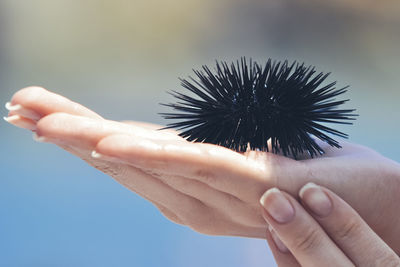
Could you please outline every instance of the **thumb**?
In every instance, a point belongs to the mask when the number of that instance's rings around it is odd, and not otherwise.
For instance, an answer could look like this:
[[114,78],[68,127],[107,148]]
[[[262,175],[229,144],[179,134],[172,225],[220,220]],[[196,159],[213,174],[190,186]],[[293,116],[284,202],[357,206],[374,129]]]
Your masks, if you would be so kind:
[[270,249],[271,249],[273,255],[276,262],[279,267],[292,267],[301,266],[297,261],[290,251],[289,251],[271,227],[268,227],[268,229],[266,235],[266,239]]

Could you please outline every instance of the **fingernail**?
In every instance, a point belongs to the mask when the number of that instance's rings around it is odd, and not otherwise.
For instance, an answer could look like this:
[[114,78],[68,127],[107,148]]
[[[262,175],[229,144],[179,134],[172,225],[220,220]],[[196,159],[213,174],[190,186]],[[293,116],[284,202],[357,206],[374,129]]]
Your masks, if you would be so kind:
[[9,123],[15,126],[26,129],[31,130],[36,130],[36,123],[29,119],[24,118],[19,115],[14,115],[7,117],[3,117],[4,120]]
[[101,158],[102,155],[94,150],[91,152],[91,157],[96,159]]
[[313,183],[308,183],[303,186],[299,192],[299,196],[306,205],[312,212],[321,217],[326,217],[331,213],[333,205],[330,199],[327,195],[321,188],[321,187]]
[[11,114],[15,115],[19,115],[26,118],[36,121],[40,119],[41,117],[41,115],[34,111],[23,106],[19,104],[13,105],[9,102],[8,101],[5,105],[5,108],[11,112]]
[[7,117],[3,117],[3,119],[7,122],[11,123],[21,118],[20,117],[19,115],[14,115]]
[[5,108],[10,111],[16,111],[21,109],[22,107],[23,106],[19,104],[13,105],[10,103],[12,102],[8,102],[5,104]]
[[34,132],[32,136],[33,140],[37,142],[46,142],[47,140],[44,136],[40,136],[36,133]]
[[269,224],[268,228],[271,234],[272,239],[276,246],[279,251],[283,253],[288,253],[289,251],[289,250],[285,245],[280,239],[270,225]]
[[286,197],[282,193],[278,188],[273,188],[266,191],[260,200],[261,205],[265,208],[266,212],[276,221],[279,223],[287,223],[291,221],[294,217],[294,210],[292,206]]

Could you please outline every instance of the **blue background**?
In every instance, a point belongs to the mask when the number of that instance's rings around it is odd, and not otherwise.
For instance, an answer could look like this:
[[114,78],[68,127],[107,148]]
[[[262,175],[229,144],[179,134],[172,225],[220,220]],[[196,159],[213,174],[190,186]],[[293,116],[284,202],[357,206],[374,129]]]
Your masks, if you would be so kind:
[[[360,116],[353,127],[338,127],[351,135],[351,141],[372,147],[392,159],[400,161],[398,134],[400,129],[399,84],[400,5],[395,2],[375,6],[374,1],[295,1],[194,0],[136,1],[0,0],[0,101],[6,103],[15,91],[29,85],[40,85],[90,107],[109,119],[131,119],[163,124],[157,113],[164,110],[157,104],[171,100],[164,91],[179,88],[178,77],[185,77],[203,64],[212,64],[215,59],[233,60],[245,55],[264,62],[267,58],[297,60],[316,65],[319,71],[332,71],[331,80],[339,80],[339,86],[351,85],[347,96],[352,99],[348,106],[355,107]],[[33,142],[30,133],[2,122],[0,126],[0,266],[271,266],[275,265],[265,241],[242,238],[205,236],[168,221],[149,203],[85,163],[52,145]]]

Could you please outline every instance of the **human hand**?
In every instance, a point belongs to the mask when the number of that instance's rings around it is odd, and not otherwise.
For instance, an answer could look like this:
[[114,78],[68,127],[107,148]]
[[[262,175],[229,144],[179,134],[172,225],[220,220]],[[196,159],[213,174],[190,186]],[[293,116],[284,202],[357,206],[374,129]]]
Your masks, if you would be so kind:
[[260,198],[260,203],[264,207],[263,214],[269,226],[269,231],[267,235],[267,240],[279,267],[291,266],[388,266],[400,266],[400,259],[392,249],[386,244],[382,240],[357,213],[357,212],[337,195],[330,190],[312,183],[307,183],[299,192],[300,203],[292,196],[275,188],[270,189]]
[[[399,214],[391,211],[398,209],[397,204],[400,200],[400,169],[397,164],[364,147],[342,142],[343,149],[337,149],[321,144],[327,153],[323,156],[315,159],[295,161],[289,158],[269,153],[251,151],[241,154],[219,146],[199,143],[190,143],[171,132],[154,130],[156,126],[140,123],[127,124],[105,120],[95,113],[60,96],[40,88],[26,88],[16,93],[11,102],[14,107],[20,105],[24,107],[10,112],[11,123],[36,131],[38,135],[80,157],[96,168],[112,176],[123,185],[154,203],[168,218],[175,222],[186,225],[201,233],[220,235],[232,235],[265,238],[266,227],[259,205],[259,199],[266,190],[275,186],[295,196],[302,185],[310,181],[323,185],[336,192],[358,212],[372,228],[376,232],[391,246],[400,247],[399,241],[394,233],[400,233]],[[93,153],[94,157],[90,156],[93,149],[99,153]],[[11,117],[19,113],[21,117]]]
[[[30,87],[18,91],[7,106],[10,111],[6,120],[16,126],[31,130],[36,133],[35,138],[38,141],[53,143],[84,160],[89,164],[112,177],[124,186],[150,201],[168,218],[176,223],[186,225],[201,233],[219,235],[232,235],[258,237],[264,237],[267,228],[261,214],[258,201],[247,203],[225,192],[208,185],[207,182],[213,183],[214,178],[219,185],[235,188],[236,184],[231,186],[229,179],[235,179],[239,182],[245,182],[244,177],[248,177],[252,173],[246,173],[244,157],[230,150],[213,145],[189,143],[180,137],[173,131],[155,131],[163,126],[137,122],[131,122],[123,123],[106,120],[94,112],[61,96],[37,87]],[[166,154],[161,153],[159,161],[153,160],[150,164],[169,164],[165,161],[174,161],[174,156],[177,160],[176,164],[172,163],[181,171],[194,174],[185,176],[177,174],[159,171],[155,168],[137,167],[123,159],[119,159],[119,155],[139,160],[136,155],[126,155],[132,152],[141,154],[140,149],[151,148],[150,142],[162,142],[166,145],[165,149]],[[207,170],[211,165],[214,169],[218,168],[219,177],[208,176]],[[186,160],[187,169],[182,167],[182,160]],[[207,153],[214,153],[210,163]],[[101,157],[96,153],[91,153],[95,150],[102,153]],[[138,145],[137,150],[130,150],[134,145]]]

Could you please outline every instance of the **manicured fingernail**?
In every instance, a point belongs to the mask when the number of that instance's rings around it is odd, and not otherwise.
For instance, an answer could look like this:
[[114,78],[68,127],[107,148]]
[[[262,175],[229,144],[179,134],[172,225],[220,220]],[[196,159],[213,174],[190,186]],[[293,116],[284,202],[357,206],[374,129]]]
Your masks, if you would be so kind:
[[26,129],[31,130],[36,130],[36,124],[32,120],[24,118],[19,115],[14,115],[7,117],[3,117],[4,120],[9,123],[15,126]]
[[13,105],[10,103],[12,102],[8,102],[5,104],[5,108],[10,111],[16,111],[21,109],[22,107],[23,106],[19,104]]
[[14,116],[4,117],[2,118],[7,122],[11,123],[15,121],[20,119],[20,116],[18,115],[12,115]]
[[278,250],[283,253],[288,253],[289,251],[289,250],[285,245],[280,239],[270,225],[269,224],[268,228],[271,234],[271,236]]
[[19,104],[13,105],[9,102],[8,101],[5,105],[6,109],[9,110],[12,115],[19,115],[26,118],[36,121],[38,121],[42,116],[36,112],[23,106]]
[[332,209],[332,203],[330,199],[327,195],[321,188],[321,187],[313,183],[307,183],[307,184],[303,186],[299,192],[299,195],[302,200],[311,211],[317,215],[321,217],[323,217],[327,216],[331,213]]
[[33,140],[37,142],[46,142],[47,140],[44,136],[40,136],[36,133],[34,132],[32,136]]
[[278,188],[272,188],[265,192],[263,196],[261,197],[260,202],[267,212],[273,219],[279,223],[287,223],[291,221],[294,217],[294,209],[286,197],[282,193]]
[[97,159],[102,157],[102,155],[94,150],[91,152],[91,157]]

